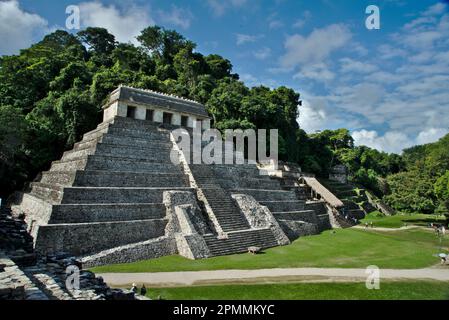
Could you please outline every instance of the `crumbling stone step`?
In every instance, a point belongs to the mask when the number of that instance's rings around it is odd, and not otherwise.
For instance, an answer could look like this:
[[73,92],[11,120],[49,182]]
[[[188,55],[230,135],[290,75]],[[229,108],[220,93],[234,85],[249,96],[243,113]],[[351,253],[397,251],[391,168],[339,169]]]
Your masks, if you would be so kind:
[[40,289],[48,296],[50,300],[75,300],[67,291],[64,286],[61,282],[56,282],[54,278],[48,274],[42,273],[37,273],[32,275],[34,281]]
[[79,159],[65,160],[53,161],[51,166],[50,171],[68,171],[81,170],[85,169],[88,159],[89,158],[77,158]]
[[102,143],[106,143],[116,145],[132,145],[138,147],[145,148],[157,146],[172,146],[168,133],[147,134],[142,137],[138,136],[137,134],[133,136],[128,136],[122,133],[118,134],[112,132],[108,132],[101,140]]
[[76,171],[44,171],[46,172],[42,172],[42,176],[40,180],[41,183],[50,184],[52,184],[64,186],[72,185],[75,179]]
[[92,187],[96,186],[103,187],[188,187],[188,177],[180,172],[170,173],[161,173],[153,172],[155,173],[112,171],[87,170],[77,172],[76,177],[73,182],[73,186],[87,186]]
[[169,162],[170,160],[171,146],[155,146],[148,148],[144,148],[137,146],[122,146],[110,144],[99,143],[96,147],[96,151],[95,154],[98,155],[125,156],[128,158],[135,158],[148,159],[163,160]]
[[192,189],[183,187],[176,188],[174,187],[166,188],[146,188],[138,187],[134,188],[130,187],[66,187],[64,191],[61,204],[76,204],[115,203],[162,203],[162,193],[167,190],[183,190],[187,191]]
[[165,232],[165,227],[167,223],[167,219],[151,219],[147,220],[140,220],[113,222],[107,222],[60,224],[40,225],[35,247],[38,253],[45,254],[60,252],[69,252],[75,255],[81,255],[92,254],[104,250],[124,245],[143,241],[163,236]]
[[27,275],[10,259],[1,254],[0,255],[0,300],[48,300],[48,298],[40,289],[36,287]]
[[92,155],[94,156],[89,156],[87,166],[86,164],[86,169],[91,170],[108,170],[115,171],[138,172],[152,172],[167,173],[182,172],[180,167],[169,162],[160,163],[151,161],[147,159],[132,159],[123,157],[119,157]]
[[49,201],[53,203],[58,202],[62,199],[63,193],[63,187],[58,185],[42,183],[40,182],[34,182],[32,183],[31,184],[31,194],[37,196],[42,199],[49,199]]
[[62,157],[61,158],[62,161],[66,161],[83,158],[87,158],[87,156],[92,155],[94,154],[96,150],[96,146],[91,146],[93,147],[87,147],[71,150],[64,152]]
[[123,204],[72,204],[54,205],[51,217],[48,224],[75,223],[100,222],[126,221],[152,219],[163,219],[166,215],[166,209],[164,204],[160,203],[144,203],[140,204],[130,203],[125,203]]

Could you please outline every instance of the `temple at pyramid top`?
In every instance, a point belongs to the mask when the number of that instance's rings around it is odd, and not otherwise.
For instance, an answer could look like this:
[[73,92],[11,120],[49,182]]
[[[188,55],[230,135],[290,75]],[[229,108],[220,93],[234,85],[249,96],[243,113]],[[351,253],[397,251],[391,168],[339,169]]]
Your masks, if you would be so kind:
[[107,121],[117,116],[156,122],[172,125],[192,128],[196,126],[197,121],[202,121],[204,130],[208,128],[210,118],[206,110],[204,105],[189,99],[144,89],[133,88],[126,86],[120,86],[111,93],[107,104],[103,106],[104,112],[103,121]]

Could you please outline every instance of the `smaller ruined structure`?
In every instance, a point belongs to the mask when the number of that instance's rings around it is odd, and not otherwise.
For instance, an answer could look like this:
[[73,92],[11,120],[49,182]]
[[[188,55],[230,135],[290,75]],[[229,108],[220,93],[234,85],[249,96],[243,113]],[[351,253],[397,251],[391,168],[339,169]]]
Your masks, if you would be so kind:
[[348,169],[345,165],[341,164],[339,165],[337,165],[331,168],[329,175],[329,180],[336,181],[344,184],[348,183]]

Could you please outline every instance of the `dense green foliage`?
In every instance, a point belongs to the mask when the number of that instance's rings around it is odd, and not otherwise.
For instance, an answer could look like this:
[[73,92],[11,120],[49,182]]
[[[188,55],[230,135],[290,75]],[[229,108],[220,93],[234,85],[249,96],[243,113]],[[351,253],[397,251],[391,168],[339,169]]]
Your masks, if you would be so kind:
[[447,135],[437,142],[404,150],[402,157],[405,165],[405,171],[389,176],[387,180],[389,191],[385,198],[388,203],[396,209],[405,212],[414,212],[447,214],[449,210],[449,135]]
[[379,196],[387,195],[386,199],[394,208],[405,211],[444,212],[448,209],[447,180],[438,180],[449,168],[449,135],[441,143],[415,147],[406,151],[403,156],[388,154],[363,146],[355,147],[353,139],[347,129],[329,130],[309,135],[298,126],[297,120],[300,110],[300,95],[293,90],[285,87],[271,89],[263,86],[248,88],[232,70],[232,65],[230,61],[216,54],[203,55],[195,50],[196,44],[174,31],[155,26],[144,29],[137,38],[141,45],[117,43],[113,35],[103,28],[88,28],[75,35],[60,30],[48,35],[41,41],[13,56],[2,56],[0,62],[0,197],[5,197],[15,190],[20,189],[40,171],[47,169],[51,161],[59,158],[64,150],[69,149],[85,132],[94,128],[101,120],[101,107],[110,92],[121,84],[179,95],[196,100],[204,104],[213,118],[215,127],[221,130],[228,128],[252,128],[279,129],[279,150],[281,160],[296,162],[305,170],[326,178],[333,165],[344,164],[349,168],[353,181],[370,189]]

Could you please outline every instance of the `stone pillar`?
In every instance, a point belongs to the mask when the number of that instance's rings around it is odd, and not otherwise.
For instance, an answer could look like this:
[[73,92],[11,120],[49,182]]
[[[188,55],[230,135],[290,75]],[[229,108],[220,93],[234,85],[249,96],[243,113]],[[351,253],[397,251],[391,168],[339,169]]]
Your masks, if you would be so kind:
[[210,129],[210,119],[205,119],[203,120],[202,121],[202,126],[203,130],[207,130]]
[[135,119],[144,120],[145,120],[146,116],[146,108],[142,107],[138,107],[137,106],[136,111]]
[[181,124],[181,115],[178,113],[173,113],[172,118],[172,125],[175,125],[180,126]]
[[126,117],[127,115],[127,105],[123,103],[119,102],[118,101],[117,110],[117,114],[115,115],[122,117]]
[[160,110],[154,110],[153,119],[154,122],[158,122],[161,123],[163,122],[163,112]]
[[188,120],[187,127],[193,128],[194,126],[194,124],[195,118],[194,118],[190,116],[188,116]]
[[193,118],[193,123],[192,121],[193,125],[192,128],[196,128],[201,125],[201,121],[199,119],[195,118]]

